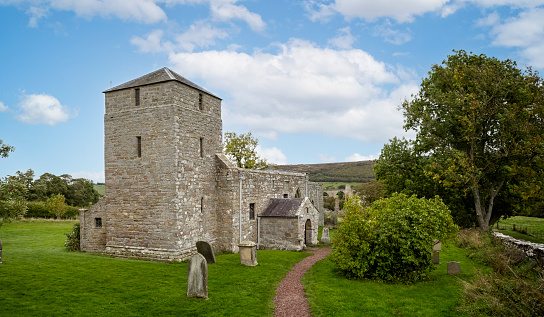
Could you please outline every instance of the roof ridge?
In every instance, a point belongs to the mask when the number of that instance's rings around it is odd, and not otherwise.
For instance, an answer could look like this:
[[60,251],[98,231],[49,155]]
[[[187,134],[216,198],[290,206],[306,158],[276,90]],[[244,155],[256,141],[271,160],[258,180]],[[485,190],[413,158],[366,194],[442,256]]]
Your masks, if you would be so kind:
[[169,79],[176,80],[176,78],[172,75],[171,71],[172,72],[169,68],[165,67],[162,69],[165,70],[168,75],[171,78]]

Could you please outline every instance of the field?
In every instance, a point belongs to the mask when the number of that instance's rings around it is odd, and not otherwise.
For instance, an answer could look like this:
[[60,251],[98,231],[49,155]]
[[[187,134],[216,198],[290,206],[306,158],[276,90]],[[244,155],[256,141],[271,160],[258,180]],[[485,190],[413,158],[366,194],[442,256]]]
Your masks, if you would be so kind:
[[[544,218],[529,217],[519,216],[514,216],[516,217],[511,217],[504,220],[500,220],[498,223],[499,229],[500,227],[500,232],[518,239],[524,240],[537,243],[544,243]],[[516,228],[516,231],[513,230],[513,224]]]
[[[0,304],[2,315],[11,316],[35,315],[46,316],[76,315],[81,316],[148,316],[152,315],[215,316],[271,316],[273,312],[273,299],[276,287],[293,265],[308,255],[298,252],[258,250],[259,267],[240,266],[238,254],[225,254],[217,256],[218,263],[209,265],[209,300],[186,298],[186,285],[187,263],[170,264],[112,258],[104,256],[77,252],[68,252],[64,248],[65,233],[70,231],[75,221],[40,221],[7,223],[0,228],[0,237],[4,245],[3,262],[0,266]],[[444,316],[461,315],[455,311],[460,299],[461,281],[472,278],[477,270],[486,268],[466,258],[464,250],[445,244],[440,255],[442,263],[431,273],[429,281],[411,285],[393,285],[370,281],[348,280],[340,276],[328,259],[319,262],[310,269],[303,281],[315,316],[400,315],[404,316],[427,315]],[[455,276],[447,276],[445,262],[452,260],[461,262],[463,274]]]
[[105,185],[96,185],[95,183],[94,188],[101,196],[104,196],[105,194]]

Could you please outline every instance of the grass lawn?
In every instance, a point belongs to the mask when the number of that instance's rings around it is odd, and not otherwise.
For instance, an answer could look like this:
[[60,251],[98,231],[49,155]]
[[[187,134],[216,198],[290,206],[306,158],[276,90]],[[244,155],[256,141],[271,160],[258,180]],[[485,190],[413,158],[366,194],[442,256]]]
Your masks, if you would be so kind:
[[327,190],[328,189],[337,189],[342,185],[347,185],[349,184],[351,186],[352,190],[362,184],[360,183],[351,183],[333,182],[322,182],[323,186],[323,189]]
[[94,254],[66,251],[64,247],[65,233],[70,232],[75,221],[37,221],[6,223],[0,229],[0,237],[3,243],[2,265],[0,263],[0,315],[7,316],[159,316],[167,315],[190,316],[271,316],[273,312],[273,299],[277,286],[293,265],[306,257],[306,253],[279,251],[258,251],[258,267],[248,267],[240,265],[239,254],[218,255],[216,264],[209,265],[208,289],[210,298],[206,300],[186,297],[187,263],[160,263],[113,258]]
[[[334,265],[328,258],[318,262],[310,268],[303,279],[313,316],[463,316],[455,310],[459,304],[462,289],[461,280],[468,280],[474,277],[478,269],[486,271],[490,269],[465,258],[465,249],[460,249],[450,244],[443,245],[440,255],[441,264],[437,265],[437,269],[431,272],[429,281],[417,283],[413,285],[395,284],[389,284],[367,280],[349,280],[339,275]],[[447,261],[457,261],[461,263],[462,274],[454,276],[447,275]]]
[[102,196],[106,195],[105,194],[105,185],[95,185],[97,184],[93,185],[95,190]]
[[[517,239],[519,239],[537,243],[544,243],[544,218],[529,217],[521,216],[516,216],[505,219],[501,219],[498,224],[500,229],[500,232],[504,234],[509,235]],[[511,227],[514,225],[519,229],[527,228],[530,234],[530,235],[521,233],[517,231],[513,231]]]

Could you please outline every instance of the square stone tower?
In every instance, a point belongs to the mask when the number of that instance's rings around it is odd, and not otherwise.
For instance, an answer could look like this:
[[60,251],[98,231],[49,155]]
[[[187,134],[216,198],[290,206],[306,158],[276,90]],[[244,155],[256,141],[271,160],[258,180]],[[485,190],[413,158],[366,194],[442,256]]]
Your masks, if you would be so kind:
[[221,99],[203,89],[167,68],[166,67],[105,91],[105,170],[106,192],[103,223],[106,243],[104,253],[121,256],[167,260],[185,259],[194,248],[195,241],[199,239],[214,242],[215,238],[216,207],[215,178],[215,155],[222,151]]

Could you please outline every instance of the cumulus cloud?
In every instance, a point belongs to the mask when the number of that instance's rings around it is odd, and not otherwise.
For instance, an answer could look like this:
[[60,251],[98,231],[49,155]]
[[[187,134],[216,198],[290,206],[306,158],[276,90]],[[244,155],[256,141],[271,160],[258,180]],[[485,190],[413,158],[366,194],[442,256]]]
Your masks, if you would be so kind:
[[320,3],[314,0],[310,0],[305,2],[304,0],[303,5],[307,13],[308,18],[313,22],[319,21],[320,22],[328,22],[330,19],[336,12],[334,8],[334,4],[330,4]]
[[379,154],[366,156],[362,155],[359,154],[359,153],[355,153],[345,158],[345,161],[348,162],[363,161],[374,160],[379,158]]
[[338,36],[334,38],[329,40],[328,43],[330,46],[342,49],[351,49],[353,44],[356,40],[356,38],[351,34],[351,30],[349,26],[338,30],[339,34]]
[[210,3],[211,14],[213,19],[220,21],[229,21],[235,19],[244,20],[252,30],[255,31],[260,32],[264,30],[266,26],[260,15],[249,11],[247,8],[241,5],[234,5],[239,0],[211,0]]
[[4,103],[2,102],[0,102],[0,112],[5,112],[9,110],[8,106],[4,105]]
[[499,46],[512,47],[516,47],[520,49],[520,55],[526,59],[531,66],[538,67],[544,67],[544,8],[534,8],[534,9],[523,11],[517,17],[509,19],[503,23],[494,26],[491,33],[494,37],[493,44]]
[[241,53],[230,51],[207,51],[195,53],[179,53],[170,55],[170,60],[175,70],[187,78],[202,80],[207,88],[216,92],[223,92],[223,119],[231,124],[244,125],[260,135],[274,135],[278,133],[320,132],[330,135],[345,135],[349,132],[350,136],[365,141],[385,141],[396,135],[403,135],[402,126],[402,114],[396,109],[405,97],[418,91],[418,86],[405,78],[409,73],[376,60],[368,53],[359,49],[335,50],[328,48],[321,48],[310,42],[293,38],[287,43],[277,45],[277,53],[265,53],[258,51],[252,54]]
[[19,121],[30,124],[44,124],[53,126],[59,123],[67,121],[72,116],[68,108],[60,103],[55,97],[44,94],[38,95],[26,95],[19,105],[19,113],[16,117]]
[[48,14],[48,9],[39,7],[31,6],[26,12],[30,17],[29,21],[28,26],[33,28],[37,27],[38,23],[39,20],[44,17]]
[[259,157],[266,159],[268,163],[270,163],[278,165],[286,165],[288,162],[286,155],[279,149],[275,147],[269,148],[263,148],[262,146],[258,145],[257,144],[256,151]]
[[442,8],[449,0],[393,0],[371,1],[349,0],[335,0],[335,9],[346,17],[349,18],[361,18],[367,20],[373,20],[377,18],[388,17],[400,22],[409,22],[413,21],[415,15],[421,15],[428,12],[436,11]]
[[407,32],[403,32],[398,30],[393,29],[390,21],[386,20],[383,24],[378,25],[374,27],[373,34],[375,36],[383,37],[385,41],[397,45],[401,45],[411,40],[412,36],[410,35],[409,30]]

